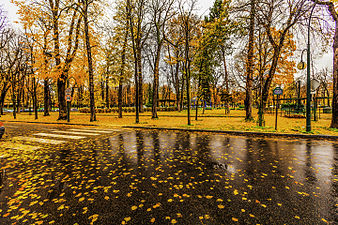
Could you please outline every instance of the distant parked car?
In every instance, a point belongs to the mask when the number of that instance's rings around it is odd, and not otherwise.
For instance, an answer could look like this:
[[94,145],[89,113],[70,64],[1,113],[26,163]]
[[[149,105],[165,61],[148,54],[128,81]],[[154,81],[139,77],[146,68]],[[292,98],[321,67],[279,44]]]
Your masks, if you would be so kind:
[[3,123],[1,121],[0,124],[0,139],[1,139],[5,131],[5,128]]
[[24,112],[33,112],[33,108],[29,109],[28,107],[28,109],[26,108],[19,111]]
[[4,108],[3,111],[5,112],[9,112],[10,113],[14,111],[12,109],[8,109]]

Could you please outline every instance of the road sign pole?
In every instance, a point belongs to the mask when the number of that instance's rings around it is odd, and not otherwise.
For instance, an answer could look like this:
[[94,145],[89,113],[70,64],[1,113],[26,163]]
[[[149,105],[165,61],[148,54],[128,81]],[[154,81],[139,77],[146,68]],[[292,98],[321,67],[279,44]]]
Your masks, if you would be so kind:
[[70,101],[67,101],[67,122],[70,122]]
[[277,130],[277,124],[278,112],[279,100],[279,96],[282,95],[283,95],[283,89],[279,88],[281,87],[276,87],[273,91],[273,95],[277,95],[276,100],[276,110],[275,125],[275,130]]
[[277,95],[276,106],[276,110],[275,125],[275,130],[277,130],[277,123],[278,113],[279,99],[279,95]]
[[70,122],[70,115],[71,99],[71,88],[69,88],[69,80],[67,80],[67,86],[66,93],[67,109],[67,122]]

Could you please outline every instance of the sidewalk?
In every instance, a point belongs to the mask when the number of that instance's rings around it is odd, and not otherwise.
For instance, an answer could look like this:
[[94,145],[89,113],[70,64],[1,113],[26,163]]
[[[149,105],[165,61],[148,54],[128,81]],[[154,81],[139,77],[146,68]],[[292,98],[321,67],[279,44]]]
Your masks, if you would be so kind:
[[293,138],[314,139],[327,139],[331,140],[338,141],[338,136],[328,135],[324,135],[304,134],[295,134],[281,133],[261,132],[255,132],[235,131],[216,130],[198,129],[193,129],[173,128],[149,127],[135,126],[134,126],[123,126],[122,128],[146,129],[161,130],[183,131],[192,132],[201,132],[220,133],[233,135],[246,136],[250,136],[271,137],[288,137]]
[[276,132],[274,124],[275,120],[274,115],[265,115],[265,127],[259,127],[256,121],[246,122],[242,116],[241,112],[232,112],[230,116],[220,116],[221,111],[215,111],[195,120],[193,116],[191,118],[191,125],[187,126],[187,118],[183,113],[173,112],[165,112],[165,114],[158,114],[159,119],[152,119],[149,113],[142,115],[138,124],[135,123],[135,116],[131,113],[123,114],[123,118],[118,118],[117,114],[97,114],[97,121],[89,122],[89,114],[77,113],[72,113],[69,124],[65,121],[57,121],[58,116],[57,113],[52,113],[51,116],[45,117],[40,114],[38,120],[34,120],[34,116],[23,113],[18,114],[16,121],[10,114],[0,117],[0,121],[8,122],[22,123],[64,125],[102,127],[122,127],[143,128],[147,129],[151,128],[196,131],[225,133],[237,135],[254,135],[284,137],[303,137],[316,138],[337,139],[338,135],[338,130],[329,128],[331,120],[328,114],[324,116],[318,121],[312,121],[312,133],[305,133],[305,119],[299,119],[282,117],[278,117],[278,128]]
[[[287,133],[257,132],[243,131],[221,130],[201,129],[179,128],[159,127],[133,126],[127,125],[129,126],[115,126],[113,127],[119,127],[131,129],[137,129],[160,130],[182,131],[191,132],[203,132],[218,133],[234,135],[243,136],[248,136],[271,137],[297,138],[310,139],[325,139],[329,140],[338,141],[338,136],[334,135],[310,134],[295,134]],[[9,123],[23,123],[36,124],[59,125],[80,126],[103,127],[108,127],[106,126],[102,126],[95,124],[82,124],[78,123],[56,122],[48,122],[28,121],[3,121]],[[111,127],[113,126],[108,126]]]

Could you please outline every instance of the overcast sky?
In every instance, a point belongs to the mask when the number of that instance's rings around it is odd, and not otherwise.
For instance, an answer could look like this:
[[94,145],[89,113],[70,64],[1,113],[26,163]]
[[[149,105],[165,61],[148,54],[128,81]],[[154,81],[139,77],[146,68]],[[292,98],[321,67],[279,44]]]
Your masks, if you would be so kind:
[[[0,4],[2,4],[7,12],[8,12],[8,16],[11,22],[17,19],[16,11],[16,7],[11,3],[10,4],[10,0],[1,0],[1,2]],[[208,9],[212,6],[213,2],[213,0],[198,0],[199,4],[198,8],[199,14],[206,14],[208,13]]]
[[[332,61],[332,56],[331,45],[327,47],[330,48],[329,52],[320,57],[313,56],[315,57],[314,61],[317,68],[317,70],[319,70],[326,67],[332,70],[332,65],[333,59]],[[10,21],[12,22],[18,19],[16,12],[17,8],[11,2],[10,4],[10,0],[0,0],[2,5],[3,5]],[[198,13],[201,15],[207,15],[209,11],[209,9],[212,5],[214,1],[215,0],[198,0],[199,5],[198,6]],[[302,71],[298,71],[297,75],[295,76],[298,76],[306,72]]]

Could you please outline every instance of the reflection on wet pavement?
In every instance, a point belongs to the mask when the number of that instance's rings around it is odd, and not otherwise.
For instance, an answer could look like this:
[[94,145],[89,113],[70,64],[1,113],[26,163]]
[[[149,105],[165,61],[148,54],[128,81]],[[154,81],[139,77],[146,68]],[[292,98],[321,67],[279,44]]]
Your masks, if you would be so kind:
[[100,137],[95,137],[57,148],[49,148],[37,153],[29,160],[22,155],[14,155],[0,165],[7,170],[8,179],[0,195],[0,224],[40,222],[62,224],[89,224],[93,222],[97,224],[215,224],[334,224],[337,220],[337,155],[338,143],[323,141],[252,138],[202,133],[127,130]]

